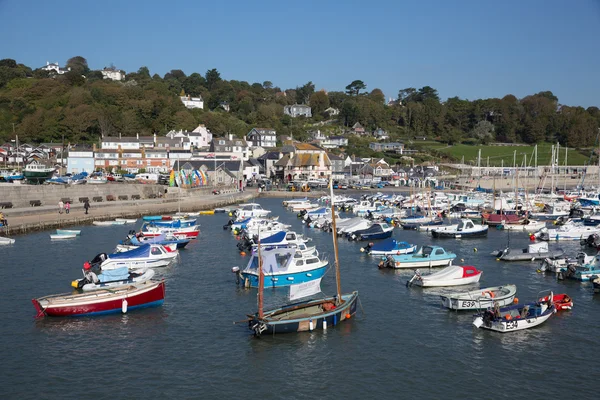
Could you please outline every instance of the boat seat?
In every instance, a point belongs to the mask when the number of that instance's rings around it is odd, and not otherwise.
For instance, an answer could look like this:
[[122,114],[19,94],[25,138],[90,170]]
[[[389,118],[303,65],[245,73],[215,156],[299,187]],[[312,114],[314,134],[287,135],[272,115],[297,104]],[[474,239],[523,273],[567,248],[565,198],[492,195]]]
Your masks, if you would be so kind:
[[41,206],[42,204],[41,200],[31,200],[30,203],[31,206],[33,207],[37,206]]

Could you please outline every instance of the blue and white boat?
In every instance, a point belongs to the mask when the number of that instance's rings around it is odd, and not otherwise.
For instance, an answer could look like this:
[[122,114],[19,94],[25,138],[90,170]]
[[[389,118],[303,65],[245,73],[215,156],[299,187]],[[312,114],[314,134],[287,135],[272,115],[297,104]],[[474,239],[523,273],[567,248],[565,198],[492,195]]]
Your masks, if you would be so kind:
[[393,233],[394,227],[384,222],[378,222],[372,224],[369,228],[353,232],[351,239],[362,240],[370,240],[385,239],[391,237]]
[[145,221],[160,221],[164,218],[163,217],[162,215],[156,215],[152,216],[144,216],[143,219]]
[[[265,249],[261,251],[265,287],[283,287],[306,282],[322,278],[326,271],[328,262],[321,260],[315,255],[306,255],[292,247],[284,247],[282,248],[274,248],[269,250]],[[241,270],[237,267],[232,268],[232,272],[236,273],[238,280],[242,282],[245,287],[258,287],[259,282],[258,273],[259,260],[258,259],[258,251],[254,251],[247,267]],[[263,244],[261,239],[261,249]]]
[[148,225],[153,226],[159,227],[174,228],[184,228],[194,226],[196,225],[197,221],[196,219],[180,219],[176,220],[155,220],[148,222]]
[[417,268],[449,266],[456,257],[456,254],[447,251],[441,247],[437,246],[423,246],[417,253],[400,255],[389,255],[383,259],[379,264],[379,268],[393,268],[397,269],[402,268],[409,268],[413,269]]
[[171,250],[159,244],[145,244],[132,250],[123,252],[110,254],[102,253],[98,254],[91,262],[92,266],[99,265],[102,270],[108,270],[126,267],[132,270],[147,268],[163,267],[168,266],[179,255],[177,250]]
[[141,236],[139,237],[135,234],[130,234],[126,238],[117,245],[116,252],[121,252],[131,250],[145,244],[158,244],[169,247],[171,249],[180,249],[185,247],[192,240],[188,238],[178,238],[171,234],[163,234],[153,237],[147,237]]
[[370,243],[362,249],[361,247],[361,252],[365,252],[371,255],[396,255],[409,254],[414,253],[417,249],[417,245],[411,244],[404,241],[399,242],[392,238],[388,238],[388,239],[378,243]]

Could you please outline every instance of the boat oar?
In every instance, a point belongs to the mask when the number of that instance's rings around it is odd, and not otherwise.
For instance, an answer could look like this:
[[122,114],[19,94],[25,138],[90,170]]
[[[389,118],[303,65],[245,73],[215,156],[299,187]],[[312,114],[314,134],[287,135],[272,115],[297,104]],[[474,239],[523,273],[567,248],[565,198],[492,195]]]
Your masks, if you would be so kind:
[[249,318],[242,320],[238,321],[234,321],[233,323],[234,325],[242,323],[246,323],[252,320],[254,318]]

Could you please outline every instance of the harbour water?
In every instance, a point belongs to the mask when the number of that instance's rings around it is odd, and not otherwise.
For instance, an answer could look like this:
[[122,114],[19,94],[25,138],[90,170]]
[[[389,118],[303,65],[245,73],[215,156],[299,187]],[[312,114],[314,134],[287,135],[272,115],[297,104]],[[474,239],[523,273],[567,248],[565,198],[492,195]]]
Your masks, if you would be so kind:
[[[232,324],[256,310],[256,290],[237,288],[231,266],[244,266],[248,259],[239,255],[231,231],[221,229],[228,219],[224,214],[199,217],[201,236],[181,252],[179,263],[162,272],[166,282],[165,306],[113,316],[68,319],[61,318],[34,320],[35,311],[30,300],[48,294],[68,292],[70,281],[80,276],[82,263],[100,252],[110,252],[132,226],[82,227],[82,236],[71,241],[51,242],[47,231],[18,237],[16,244],[0,248],[0,285],[2,296],[2,359],[0,363],[0,394],[3,399],[74,398],[106,399],[125,398],[210,398],[311,399],[420,398],[460,399],[480,397],[495,398],[593,398],[600,373],[594,354],[600,343],[600,295],[594,296],[591,284],[556,280],[553,276],[537,273],[538,262],[499,263],[489,253],[506,245],[508,233],[491,229],[487,239],[434,239],[422,232],[395,230],[395,238],[418,244],[436,243],[458,254],[455,264],[473,265],[484,271],[479,287],[516,283],[520,302],[534,300],[542,289],[568,293],[575,301],[574,310],[559,313],[539,328],[503,334],[473,328],[472,313],[455,313],[440,307],[439,294],[448,289],[405,288],[412,271],[378,270],[377,259],[359,252],[361,244],[339,240],[343,291],[359,290],[361,305],[355,318],[329,330],[254,339],[245,324]],[[305,228],[293,213],[284,210],[279,199],[262,199],[260,203],[298,231],[314,239],[312,243],[333,262],[331,234]],[[281,290],[266,290],[266,306],[281,304],[286,293]],[[335,292],[333,268],[323,278],[323,291],[329,295]],[[511,247],[526,247],[529,241],[524,233],[512,233],[510,239]],[[574,254],[581,249],[578,243],[552,243]]]

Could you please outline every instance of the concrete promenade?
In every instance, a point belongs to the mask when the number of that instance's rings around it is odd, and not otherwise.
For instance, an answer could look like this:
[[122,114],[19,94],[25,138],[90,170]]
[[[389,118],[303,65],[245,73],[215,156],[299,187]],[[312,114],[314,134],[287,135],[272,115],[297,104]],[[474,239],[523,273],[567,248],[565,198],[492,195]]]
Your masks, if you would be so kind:
[[9,236],[27,233],[32,231],[62,228],[72,226],[90,224],[94,221],[98,221],[119,218],[139,218],[146,215],[174,213],[178,211],[187,212],[212,209],[249,201],[258,196],[258,192],[256,190],[243,192],[233,192],[216,195],[207,195],[191,197],[184,197],[180,199],[153,199],[133,201],[110,202],[98,204],[92,203],[87,216],[82,205],[77,205],[71,208],[70,214],[59,214],[57,206],[51,206],[8,209],[2,210],[9,221],[9,227],[0,227],[0,235]]

